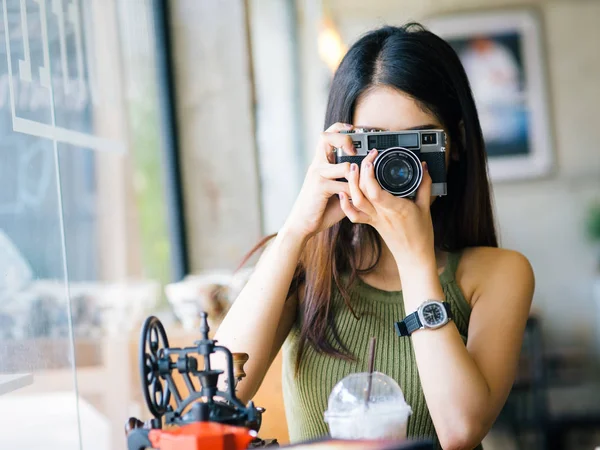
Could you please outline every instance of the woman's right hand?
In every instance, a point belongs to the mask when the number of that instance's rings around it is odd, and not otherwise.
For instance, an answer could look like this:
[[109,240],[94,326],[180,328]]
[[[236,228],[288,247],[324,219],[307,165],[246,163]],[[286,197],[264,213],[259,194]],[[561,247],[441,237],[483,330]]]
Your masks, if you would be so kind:
[[287,219],[283,229],[292,233],[302,239],[307,239],[328,228],[343,219],[345,215],[341,208],[337,194],[342,192],[349,196],[349,190],[348,183],[336,179],[346,178],[350,170],[350,163],[335,164],[335,148],[342,148],[347,155],[356,155],[350,135],[338,133],[344,130],[352,130],[353,126],[349,124],[336,123],[321,134],[315,156],[308,170],[302,187],[290,214]]

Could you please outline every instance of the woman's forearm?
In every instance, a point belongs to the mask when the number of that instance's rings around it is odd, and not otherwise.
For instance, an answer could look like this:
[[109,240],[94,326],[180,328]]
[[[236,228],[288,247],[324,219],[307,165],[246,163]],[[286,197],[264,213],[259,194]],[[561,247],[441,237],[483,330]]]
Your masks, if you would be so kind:
[[[485,379],[467,350],[453,321],[437,330],[422,330],[414,332],[411,338],[424,394],[437,433],[443,448],[468,448],[477,444],[485,432],[489,414],[488,410],[490,391]],[[427,300],[445,300],[434,258],[433,261],[420,265],[415,265],[412,269],[404,267],[400,268],[406,313],[409,314],[417,310],[420,304]]]
[[277,236],[261,258],[248,282],[235,301],[219,328],[215,338],[224,346],[235,352],[244,352],[249,354],[250,358],[244,369],[247,375],[243,383],[241,397],[251,398],[258,388],[268,368],[276,333],[282,314],[289,289],[303,248],[305,244],[305,239],[283,229]]

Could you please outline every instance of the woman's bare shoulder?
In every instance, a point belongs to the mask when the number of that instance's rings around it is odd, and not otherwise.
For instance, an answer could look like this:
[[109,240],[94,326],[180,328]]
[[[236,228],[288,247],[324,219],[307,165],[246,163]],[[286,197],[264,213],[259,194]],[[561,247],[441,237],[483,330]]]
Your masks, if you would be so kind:
[[491,289],[503,289],[509,286],[520,289],[533,289],[534,279],[533,270],[529,261],[523,254],[513,250],[491,247],[472,247],[464,250],[456,272],[456,279],[472,307],[478,299],[480,294]]

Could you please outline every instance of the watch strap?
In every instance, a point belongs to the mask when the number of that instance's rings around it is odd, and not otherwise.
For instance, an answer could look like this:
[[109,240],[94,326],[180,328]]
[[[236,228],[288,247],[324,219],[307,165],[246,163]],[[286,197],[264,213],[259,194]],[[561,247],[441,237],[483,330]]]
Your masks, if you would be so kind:
[[444,301],[442,303],[446,311],[448,319],[451,320],[455,319],[453,317],[451,306],[449,302]]
[[[401,337],[409,336],[415,331],[423,328],[423,324],[421,323],[417,310],[407,316],[404,320],[395,323],[395,327],[397,335]],[[441,302],[445,309],[447,314],[448,320],[453,320],[453,316],[451,306],[449,302],[443,301],[445,302]]]
[[417,310],[407,316],[404,320],[395,323],[395,326],[397,334],[402,337],[406,336],[410,336],[413,332],[423,327],[418,315]]

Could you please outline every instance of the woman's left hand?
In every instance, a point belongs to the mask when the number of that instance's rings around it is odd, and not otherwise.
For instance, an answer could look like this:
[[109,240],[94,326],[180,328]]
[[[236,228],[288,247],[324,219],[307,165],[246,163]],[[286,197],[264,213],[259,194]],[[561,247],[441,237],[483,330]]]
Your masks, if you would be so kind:
[[344,193],[339,193],[341,208],[352,223],[362,223],[371,225],[376,229],[392,252],[399,267],[409,268],[417,263],[435,261],[433,226],[430,211],[431,186],[432,182],[426,163],[423,163],[423,179],[417,191],[415,200],[397,197],[382,189],[375,177],[373,162],[378,154],[377,150],[373,150],[363,159],[360,170],[356,164],[352,164],[348,177],[351,199]]

